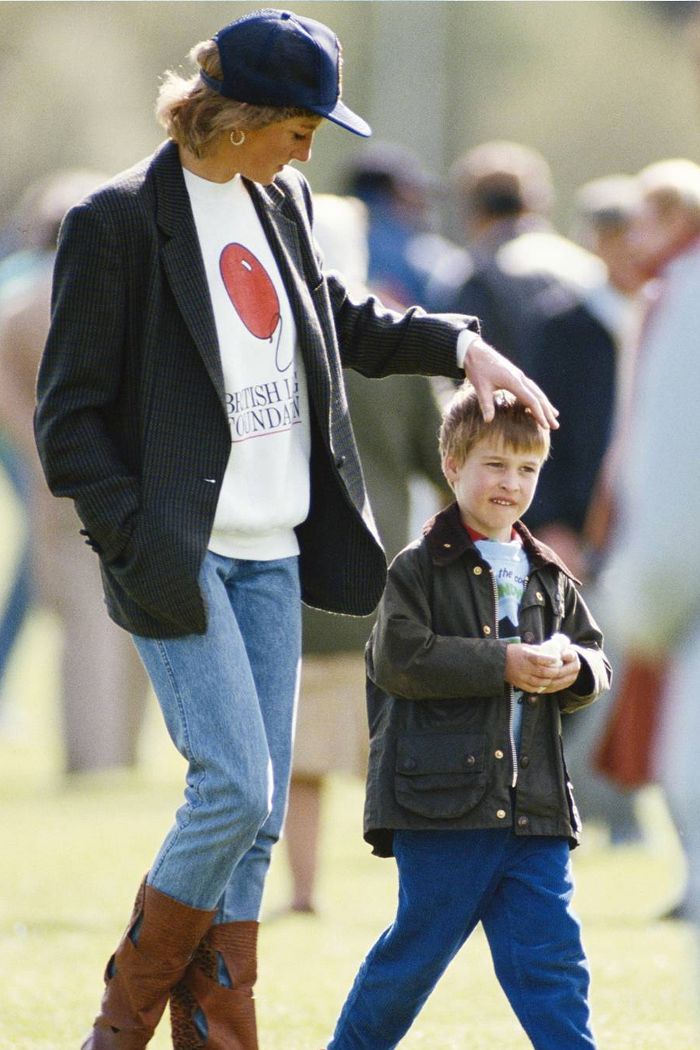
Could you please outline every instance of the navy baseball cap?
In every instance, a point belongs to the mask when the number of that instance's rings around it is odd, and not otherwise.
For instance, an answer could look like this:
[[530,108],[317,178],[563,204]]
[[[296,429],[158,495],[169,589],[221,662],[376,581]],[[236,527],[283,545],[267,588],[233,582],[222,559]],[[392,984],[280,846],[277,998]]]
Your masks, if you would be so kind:
[[224,78],[220,82],[201,69],[200,76],[208,86],[225,97],[242,102],[266,106],[303,108],[319,115],[356,134],[367,137],[371,135],[371,127],[341,101],[341,48],[336,34],[322,23],[284,10],[262,9],[234,21],[215,34]]

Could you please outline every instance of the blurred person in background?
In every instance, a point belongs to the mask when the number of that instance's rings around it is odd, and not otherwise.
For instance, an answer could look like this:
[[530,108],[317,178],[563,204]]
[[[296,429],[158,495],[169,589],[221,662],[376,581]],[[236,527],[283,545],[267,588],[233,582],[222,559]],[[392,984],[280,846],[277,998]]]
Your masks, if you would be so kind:
[[[604,262],[607,279],[582,291],[561,285],[546,290],[540,299],[541,318],[533,334],[532,374],[561,410],[561,427],[552,437],[552,456],[543,468],[538,491],[525,521],[539,539],[554,548],[585,586],[586,598],[595,609],[595,561],[588,547],[586,523],[595,483],[612,436],[618,391],[618,376],[627,369],[630,343],[640,310],[640,291],[646,278],[630,249],[629,236],[639,205],[638,181],[629,176],[612,176],[585,183],[576,194],[576,232],[578,241]],[[642,837],[633,794],[612,784],[594,768],[594,754],[610,708],[610,701],[586,709],[578,719],[565,721],[568,768],[577,790],[577,801],[584,819],[595,821],[608,832],[613,845],[625,845]],[[605,634],[614,669],[619,667],[615,648]]]
[[463,251],[437,232],[438,218],[438,203],[443,191],[438,179],[428,172],[418,156],[405,146],[390,142],[376,142],[353,157],[345,179],[347,193],[361,200],[366,206],[369,217],[368,245],[369,251],[368,281],[371,288],[389,305],[403,306],[420,305],[430,309],[442,308],[432,302],[428,287],[436,272],[446,268],[449,273],[464,266]]
[[534,384],[480,339],[475,318],[388,311],[375,297],[353,297],[337,273],[323,274],[311,231],[313,203],[307,182],[289,163],[307,161],[323,118],[363,137],[371,128],[340,99],[341,46],[332,30],[315,20],[266,8],[239,18],[190,51],[197,70],[188,80],[172,72],[162,82],[156,112],[169,137],[155,154],[118,176],[69,213],[62,227],[55,269],[52,325],[39,374],[35,429],[43,466],[53,493],[73,497],[88,540],[99,557],[110,616],[132,635],[155,689],[171,738],[188,764],[184,804],[138,892],[131,920],[105,972],[105,995],[84,1050],[141,1050],[150,1040],[168,1001],[175,1048],[221,1045],[256,1050],[257,1038],[254,997],[259,911],[272,849],[281,831],[287,799],[301,639],[300,602],[347,615],[370,614],[382,592],[387,567],[366,495],[342,381],[343,366],[377,379],[393,372],[469,376],[489,417],[494,389],[509,386],[544,425],[556,425],[554,409]]
[[[289,805],[285,826],[286,849],[292,878],[291,911],[315,912],[323,788],[329,773],[365,777],[368,745],[363,651],[375,618],[332,616],[305,605],[302,620],[303,659]],[[344,379],[365,480],[380,536],[389,560],[408,542],[411,516],[411,482],[418,476],[433,486],[436,500],[450,494],[444,483],[436,441],[441,416],[428,380],[418,376],[390,376],[378,384],[351,370]],[[315,195],[314,234],[324,257],[324,269],[341,271],[345,284],[356,294],[367,294],[367,214],[364,205],[355,198]],[[388,404],[401,405],[400,413],[387,412]]]
[[32,598],[31,555],[29,541],[28,507],[30,496],[30,482],[28,470],[21,454],[13,443],[7,428],[0,415],[0,466],[17,509],[20,526],[19,546],[3,590],[4,603],[0,609],[0,734],[14,734],[21,723],[21,719],[6,692],[6,679],[9,666],[28,614]]
[[537,300],[544,290],[560,284],[580,291],[604,280],[604,266],[594,255],[555,232],[549,218],[555,193],[549,166],[544,157],[534,149],[508,141],[490,141],[469,150],[452,166],[451,179],[470,258],[469,272],[465,278],[458,265],[450,283],[445,283],[445,271],[441,270],[442,289],[436,280],[429,293],[448,310],[473,310],[480,319],[484,336],[521,367],[528,368],[531,356],[533,328],[538,319]]
[[59,617],[62,639],[59,692],[64,766],[66,773],[87,772],[134,765],[148,688],[146,676],[130,641],[111,621],[105,611],[97,566],[85,563],[84,548],[78,534],[79,522],[71,503],[51,498],[38,461],[32,426],[37,371],[49,328],[51,281],[59,223],[67,210],[106,177],[91,171],[59,171],[30,187],[23,210],[26,216],[25,242],[16,259],[8,258],[5,265],[11,273],[0,301],[0,417],[10,443],[29,470],[27,526],[31,540],[26,547],[37,603]]
[[630,251],[629,233],[638,205],[637,181],[629,176],[611,176],[584,184],[576,195],[576,240],[605,264],[605,279],[581,292],[560,284],[539,297],[541,315],[533,335],[532,372],[560,409],[563,421],[553,438],[551,459],[544,465],[538,491],[528,514],[528,524],[546,544],[553,546],[580,579],[586,580],[590,575],[583,533],[592,489],[612,435],[618,380],[640,306],[638,294],[645,280]]
[[[21,721],[5,690],[6,674],[27,617],[32,599],[32,583],[29,522],[30,477],[28,467],[21,452],[13,443],[0,415],[0,466],[17,509],[20,526],[19,546],[3,591],[4,602],[0,610],[0,733],[12,733]],[[44,225],[35,211],[37,183],[27,191],[0,231],[0,310],[4,300],[13,297],[37,264],[41,266],[44,255],[43,244],[45,237]]]
[[605,620],[623,652],[623,671],[612,715],[599,751],[599,766],[617,783],[630,785],[660,780],[687,855],[687,896],[674,911],[700,924],[700,768],[697,757],[700,714],[696,688],[700,675],[700,548],[697,537],[700,508],[700,430],[697,419],[700,372],[700,166],[682,158],[654,163],[639,174],[643,205],[633,231],[632,244],[639,265],[653,282],[636,358],[633,397],[629,398],[619,436],[614,472],[607,475],[617,506],[609,559],[602,579]]

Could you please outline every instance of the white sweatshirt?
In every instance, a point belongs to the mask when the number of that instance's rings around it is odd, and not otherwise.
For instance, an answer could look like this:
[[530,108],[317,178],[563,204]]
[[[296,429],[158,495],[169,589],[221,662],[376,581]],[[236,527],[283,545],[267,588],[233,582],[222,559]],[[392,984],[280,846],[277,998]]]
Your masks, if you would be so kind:
[[308,515],[310,486],[309,475],[310,431],[306,377],[297,341],[294,319],[278,267],[249,194],[239,176],[224,184],[214,183],[184,171],[203,258],[214,313],[225,386],[231,437],[231,451],[221,490],[209,547],[217,554],[251,560],[271,560],[299,553],[294,528]]

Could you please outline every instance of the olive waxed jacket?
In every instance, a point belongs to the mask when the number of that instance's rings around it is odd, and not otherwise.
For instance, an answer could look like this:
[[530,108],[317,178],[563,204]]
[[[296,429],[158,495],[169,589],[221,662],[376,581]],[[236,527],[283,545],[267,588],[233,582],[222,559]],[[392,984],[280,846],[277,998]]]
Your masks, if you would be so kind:
[[517,754],[510,730],[513,690],[504,680],[507,642],[498,639],[495,583],[490,569],[462,525],[457,504],[453,504],[427,524],[423,537],[402,551],[393,562],[367,651],[370,746],[364,832],[376,855],[391,856],[393,829],[513,828],[516,834],[567,837],[573,847],[579,841],[580,823],[565,765],[561,736],[561,716],[591,703],[610,683],[610,666],[602,650],[602,636],[579,594],[570,573],[552,550],[537,542],[521,523],[516,525],[531,564],[520,610],[520,636],[524,643],[539,643],[558,631],[569,636],[581,659],[581,671],[574,687],[556,694],[524,695],[520,748]]

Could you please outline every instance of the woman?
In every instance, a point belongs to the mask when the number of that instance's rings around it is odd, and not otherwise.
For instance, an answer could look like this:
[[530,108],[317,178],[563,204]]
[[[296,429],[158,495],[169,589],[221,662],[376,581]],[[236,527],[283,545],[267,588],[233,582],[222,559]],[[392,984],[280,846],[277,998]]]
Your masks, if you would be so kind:
[[147,1044],[170,998],[175,1047],[256,1048],[253,990],[258,915],[271,848],[282,824],[287,789],[300,641],[300,601],[341,613],[368,614],[381,595],[386,567],[366,500],[342,384],[343,365],[375,377],[399,371],[461,376],[457,363],[469,354],[467,372],[487,398],[496,386],[508,386],[528,402],[539,419],[554,424],[554,411],[538,389],[476,337],[474,319],[389,313],[376,300],[352,301],[338,275],[324,275],[312,243],[310,190],[288,161],[308,161],[315,131],[324,118],[365,137],[371,129],[340,100],[340,50],[336,35],[317,21],[267,9],[237,20],[192,52],[201,70],[189,82],[170,76],[161,90],[158,111],[170,139],[155,155],[118,177],[71,212],[65,221],[56,262],[52,327],[39,376],[36,434],[47,478],[55,495],[73,497],[89,543],[99,554],[108,608],[113,619],[131,633],[154,686],[170,735],[189,764],[184,803],[140,890],[131,923],[108,966],[102,1008],[84,1048],[141,1048]]

